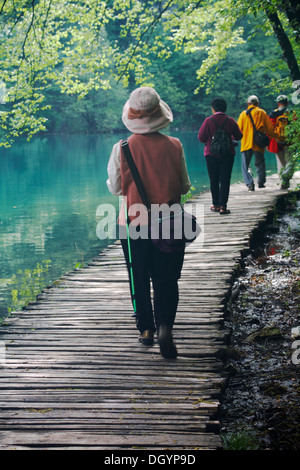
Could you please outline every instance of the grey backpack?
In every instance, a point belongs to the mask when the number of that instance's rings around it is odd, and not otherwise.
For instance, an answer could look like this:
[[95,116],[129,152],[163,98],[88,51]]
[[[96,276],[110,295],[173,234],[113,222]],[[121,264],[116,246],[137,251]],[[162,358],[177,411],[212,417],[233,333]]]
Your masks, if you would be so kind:
[[212,139],[210,147],[210,149],[213,155],[220,155],[222,156],[230,153],[231,145],[231,139],[228,133],[223,129],[228,119],[228,115],[227,117],[224,121],[222,125],[220,127],[211,115],[210,117],[214,123],[217,128],[216,132]]

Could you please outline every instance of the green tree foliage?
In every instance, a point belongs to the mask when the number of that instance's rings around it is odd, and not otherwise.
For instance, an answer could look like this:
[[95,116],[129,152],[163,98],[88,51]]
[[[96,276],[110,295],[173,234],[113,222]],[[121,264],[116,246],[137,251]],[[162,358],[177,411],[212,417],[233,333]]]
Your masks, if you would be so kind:
[[75,2],[65,0],[51,1],[21,0],[17,2],[9,0],[2,0],[0,20],[1,41],[0,45],[1,67],[1,79],[6,85],[6,108],[1,114],[1,128],[5,130],[8,143],[22,133],[26,133],[30,137],[35,133],[45,129],[46,118],[43,113],[50,107],[44,98],[50,86],[55,85],[63,92],[70,95],[76,94],[81,99],[91,90],[107,89],[109,85],[108,75],[112,73],[110,57],[115,53],[106,38],[104,25],[109,21],[111,13],[107,8],[106,2],[91,1]]
[[[2,131],[1,145],[8,145],[21,134],[26,134],[29,138],[36,133],[47,130],[51,132],[99,132],[121,128],[120,111],[126,95],[125,86],[130,89],[138,85],[154,85],[161,90],[162,98],[168,99],[176,115],[176,125],[189,128],[206,113],[209,104],[208,93],[221,94],[229,98],[236,113],[240,102],[249,92],[260,91],[267,84],[270,88],[279,80],[282,88],[291,90],[291,81],[297,77],[297,62],[299,55],[299,7],[295,1],[263,0],[206,0],[198,1],[176,0],[106,0],[0,0],[0,55],[2,59],[0,66],[0,124]],[[246,70],[251,70],[252,74],[245,77]],[[260,59],[257,54],[258,47],[261,51]],[[267,46],[268,55],[262,45]]]

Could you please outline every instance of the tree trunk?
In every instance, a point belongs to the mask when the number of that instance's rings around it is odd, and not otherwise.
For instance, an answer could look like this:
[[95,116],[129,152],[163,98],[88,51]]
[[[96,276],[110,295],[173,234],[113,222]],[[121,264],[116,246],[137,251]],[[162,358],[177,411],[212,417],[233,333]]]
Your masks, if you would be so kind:
[[276,12],[272,11],[265,7],[265,12],[272,26],[278,41],[283,53],[284,60],[286,61],[290,71],[291,76],[293,81],[300,79],[300,69],[291,43]]
[[299,41],[300,43],[300,5],[299,0],[284,0],[282,3],[282,7],[285,12],[291,26],[295,33],[295,37],[298,43]]

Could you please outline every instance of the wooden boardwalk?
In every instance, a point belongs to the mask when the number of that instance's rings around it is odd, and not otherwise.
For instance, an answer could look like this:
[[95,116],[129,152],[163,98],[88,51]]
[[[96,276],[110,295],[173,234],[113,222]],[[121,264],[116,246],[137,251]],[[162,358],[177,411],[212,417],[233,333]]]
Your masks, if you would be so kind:
[[218,449],[222,447],[217,412],[226,378],[223,370],[222,351],[226,346],[226,332],[222,331],[222,322],[233,279],[238,269],[243,251],[247,250],[252,233],[265,220],[277,197],[285,193],[279,189],[277,176],[268,177],[267,188],[248,193],[243,183],[232,185],[229,204],[231,215],[223,216],[210,212],[211,199],[209,192],[198,195],[193,201],[205,207],[205,233],[203,247],[200,239],[188,247],[180,285],[180,300],[174,333],[179,355],[176,360],[166,360],[160,356],[158,345],[147,347],[140,344],[132,315],[127,274],[119,244],[112,245],[86,267],[67,274],[53,287],[45,290],[24,311],[11,314],[1,327],[0,346],[6,348],[0,367],[0,449],[8,450],[37,449],[141,450]]

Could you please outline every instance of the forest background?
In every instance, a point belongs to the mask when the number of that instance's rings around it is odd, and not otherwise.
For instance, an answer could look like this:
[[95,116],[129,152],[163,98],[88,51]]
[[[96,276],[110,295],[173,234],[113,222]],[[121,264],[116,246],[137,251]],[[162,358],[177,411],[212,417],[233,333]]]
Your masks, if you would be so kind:
[[[299,68],[300,8],[298,0],[265,0],[260,2],[251,0],[213,0],[195,1],[173,0],[151,1],[123,0],[85,0],[81,1],[59,0],[0,0],[0,130],[0,145],[9,146],[21,135],[29,138],[38,133],[65,134],[94,134],[125,130],[121,118],[122,108],[131,91],[138,86],[153,85],[163,100],[167,101],[175,115],[171,129],[196,131],[210,112],[210,103],[215,96],[222,96],[228,102],[228,113],[237,119],[240,113],[246,106],[247,96],[257,94],[261,105],[268,113],[276,107],[275,99],[278,94],[286,93],[295,112],[299,113],[300,72]],[[298,145],[299,119],[290,132],[296,151]]]

